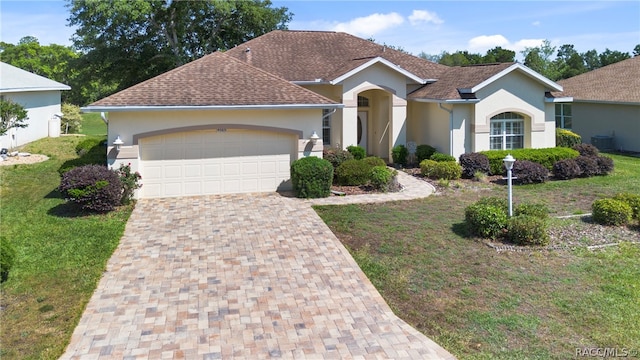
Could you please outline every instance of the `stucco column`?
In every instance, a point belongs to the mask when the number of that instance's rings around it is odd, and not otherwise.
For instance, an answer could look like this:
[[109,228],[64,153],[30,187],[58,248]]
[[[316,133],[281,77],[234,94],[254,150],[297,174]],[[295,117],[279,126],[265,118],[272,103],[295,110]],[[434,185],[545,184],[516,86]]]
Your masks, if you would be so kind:
[[357,145],[357,113],[358,109],[356,105],[355,107],[347,107],[343,108],[342,119],[342,134],[340,146],[343,149],[351,145]]
[[399,145],[406,145],[406,131],[407,109],[407,101],[394,95],[393,96],[393,104],[391,113],[391,117],[389,133],[389,159],[391,159],[391,152],[393,147]]

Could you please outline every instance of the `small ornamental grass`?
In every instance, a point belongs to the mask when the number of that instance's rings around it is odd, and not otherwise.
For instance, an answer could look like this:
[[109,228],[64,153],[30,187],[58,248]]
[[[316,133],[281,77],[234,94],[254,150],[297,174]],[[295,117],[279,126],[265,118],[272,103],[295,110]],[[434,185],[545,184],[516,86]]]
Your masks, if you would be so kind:
[[310,156],[299,159],[293,162],[291,166],[291,178],[294,192],[296,197],[303,198],[317,198],[328,197],[331,193],[331,186],[333,179],[333,167],[331,162],[314,156]]
[[599,224],[614,226],[626,225],[632,218],[633,214],[633,210],[630,205],[623,201],[610,198],[595,200],[592,205],[592,217],[595,222]]
[[71,169],[63,174],[58,190],[61,192],[65,199],[81,206],[83,210],[98,212],[106,212],[112,210],[121,203],[122,193],[122,184],[117,173],[108,169],[104,166],[98,165],[86,165]]

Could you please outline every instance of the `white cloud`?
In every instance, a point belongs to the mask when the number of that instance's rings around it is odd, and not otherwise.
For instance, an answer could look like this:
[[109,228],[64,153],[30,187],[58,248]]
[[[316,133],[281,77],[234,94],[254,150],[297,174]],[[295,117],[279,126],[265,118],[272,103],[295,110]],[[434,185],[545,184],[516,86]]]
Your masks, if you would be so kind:
[[476,37],[469,40],[468,45],[470,51],[478,51],[480,50],[485,51],[494,47],[499,46],[504,47],[508,45],[509,41],[502,35],[484,35]]
[[353,35],[366,37],[368,36],[372,36],[380,32],[396,26],[400,25],[404,22],[404,18],[397,13],[393,12],[392,13],[384,14],[377,13],[369,15],[365,17],[359,17],[346,22],[334,24],[331,30],[349,33]]
[[412,14],[408,18],[412,25],[416,25],[423,22],[426,23],[432,23],[437,25],[445,22],[435,13],[424,10],[413,10]]
[[534,26],[538,26],[542,23],[539,21],[535,21],[531,24]]
[[544,40],[545,39],[521,39],[513,44],[510,48],[518,53],[526,48],[538,47],[541,46]]

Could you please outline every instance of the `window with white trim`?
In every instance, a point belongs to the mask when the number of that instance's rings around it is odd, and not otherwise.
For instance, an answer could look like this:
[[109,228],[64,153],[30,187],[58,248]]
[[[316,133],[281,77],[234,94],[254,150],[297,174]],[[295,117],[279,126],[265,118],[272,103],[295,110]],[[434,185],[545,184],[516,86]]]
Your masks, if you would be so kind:
[[555,105],[555,114],[556,128],[560,128],[564,129],[571,130],[572,126],[572,111],[571,104],[566,104],[560,103]]
[[334,110],[328,109],[323,109],[322,124],[322,137],[323,145],[330,145],[331,143],[330,138],[331,140],[331,119],[333,111]]
[[490,120],[490,150],[506,150],[524,148],[524,116],[517,113],[510,112],[506,112],[493,116]]

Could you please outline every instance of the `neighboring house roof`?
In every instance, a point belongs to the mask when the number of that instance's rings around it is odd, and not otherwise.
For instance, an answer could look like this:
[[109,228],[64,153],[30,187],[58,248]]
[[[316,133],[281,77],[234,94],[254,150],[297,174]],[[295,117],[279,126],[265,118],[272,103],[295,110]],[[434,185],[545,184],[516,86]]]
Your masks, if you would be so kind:
[[434,79],[450,67],[445,66],[363,39],[341,32],[319,31],[294,31],[276,30],[251,40],[225,52],[232,56],[292,82],[314,82],[318,80],[325,82],[333,81],[374,59],[381,58],[423,80]]
[[440,76],[435,83],[428,84],[409,94],[408,98],[414,100],[430,100],[439,101],[448,100],[452,101],[463,100],[476,100],[475,93],[491,83],[514,71],[519,71],[533,79],[541,83],[551,90],[559,90],[563,88],[551,81],[525,66],[518,63],[500,63],[498,64],[482,64],[478,65],[450,67],[444,72]]
[[67,85],[55,81],[39,75],[34,74],[3,62],[0,62],[0,93],[24,92],[39,91],[64,90],[70,90],[71,88]]
[[340,107],[341,105],[325,97],[247,64],[221,52],[216,52],[165,73],[90,104],[86,109],[96,111],[138,110],[160,108],[171,108],[180,109],[193,108],[300,107],[314,107],[323,108]]
[[572,97],[574,101],[588,101],[603,102],[626,103],[640,103],[640,56],[625,60],[563,80],[558,82],[565,89],[561,92],[555,92],[551,94],[554,97]]

